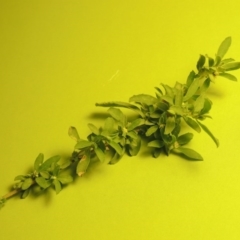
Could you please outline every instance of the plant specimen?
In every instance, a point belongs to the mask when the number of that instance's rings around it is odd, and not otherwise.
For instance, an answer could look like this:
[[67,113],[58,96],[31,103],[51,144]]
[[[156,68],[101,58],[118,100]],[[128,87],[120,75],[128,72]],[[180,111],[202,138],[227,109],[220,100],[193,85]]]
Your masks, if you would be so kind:
[[[196,71],[191,71],[185,83],[176,82],[173,87],[162,83],[160,87],[156,87],[156,95],[141,94],[130,97],[129,102],[115,102],[97,103],[96,106],[107,107],[108,116],[101,127],[97,127],[91,123],[88,124],[90,132],[86,139],[82,139],[79,135],[75,127],[69,127],[69,135],[75,142],[74,150],[68,160],[60,162],[61,156],[53,156],[44,161],[44,156],[41,152],[35,160],[33,165],[32,172],[22,175],[16,176],[12,191],[11,191],[0,199],[0,206],[3,206],[7,199],[17,194],[22,198],[26,198],[30,192],[37,188],[43,191],[51,187],[55,189],[56,193],[59,193],[64,185],[72,182],[75,176],[81,176],[86,172],[92,161],[98,160],[103,163],[107,158],[110,164],[115,164],[126,154],[132,156],[136,156],[140,151],[142,141],[145,141],[151,150],[152,156],[157,158],[161,154],[177,154],[187,159],[195,161],[203,160],[202,156],[194,150],[185,146],[193,139],[193,132],[183,132],[182,125],[183,123],[197,132],[205,131],[211,138],[218,148],[219,141],[203,122],[206,118],[210,118],[209,112],[212,106],[212,101],[208,98],[207,91],[211,83],[219,76],[226,78],[233,81],[237,81],[237,78],[229,72],[240,68],[240,63],[231,58],[224,58],[231,44],[231,37],[227,37],[221,44],[214,58],[212,58],[207,55],[200,55],[196,65]],[[129,120],[120,108],[127,108],[134,112],[134,118]]]

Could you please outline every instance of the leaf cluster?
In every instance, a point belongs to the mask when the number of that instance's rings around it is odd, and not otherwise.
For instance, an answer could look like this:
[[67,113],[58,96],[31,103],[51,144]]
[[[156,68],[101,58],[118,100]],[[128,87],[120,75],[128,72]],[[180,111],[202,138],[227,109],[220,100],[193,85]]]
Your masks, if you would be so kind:
[[[91,123],[87,124],[91,133],[84,139],[80,138],[77,129],[73,126],[69,128],[68,134],[76,142],[70,159],[61,164],[60,163],[61,156],[53,156],[44,161],[44,157],[41,152],[35,160],[33,165],[32,172],[24,175],[19,175],[14,178],[15,182],[12,192],[0,198],[0,207],[2,207],[8,198],[20,192],[21,198],[26,198],[34,188],[40,188],[40,190],[45,190],[51,187],[59,194],[65,184],[72,182],[75,175],[82,176],[88,169],[92,161],[96,160],[103,162],[109,157],[109,164],[115,164],[126,154],[131,156],[135,156],[139,153],[143,140],[147,141],[147,146],[151,149],[153,157],[157,157],[162,153],[168,155],[171,153],[177,154],[187,159],[196,161],[203,160],[202,156],[194,150],[186,146],[193,138],[192,130],[199,133],[203,131],[208,134],[217,146],[219,146],[218,140],[203,122],[206,118],[211,118],[209,114],[212,106],[212,102],[207,95],[207,91],[212,82],[216,81],[217,75],[236,82],[237,78],[229,72],[240,68],[240,63],[231,58],[224,58],[231,44],[231,38],[229,37],[222,42],[217,51],[215,58],[212,58],[207,55],[200,55],[196,65],[196,70],[191,71],[188,76],[185,83],[176,82],[174,86],[170,86],[162,83],[160,86],[155,88],[156,92],[154,96],[147,94],[140,94],[130,97],[129,102],[116,101],[103,103],[97,103],[96,106],[108,107],[108,116],[100,128]],[[130,121],[120,108],[127,108],[135,113],[135,118]],[[184,125],[188,126],[189,130],[186,132]],[[75,171],[64,171],[68,168]]]
[[21,190],[21,198],[26,198],[29,194],[32,189],[38,187],[42,190],[45,190],[52,186],[58,194],[62,190],[62,186],[69,183],[73,181],[73,177],[69,174],[68,174],[63,171],[66,165],[59,165],[60,156],[54,156],[44,161],[44,156],[41,152],[37,157],[34,162],[33,170],[31,173],[24,175],[19,175],[14,178],[16,182],[13,187],[15,189]]

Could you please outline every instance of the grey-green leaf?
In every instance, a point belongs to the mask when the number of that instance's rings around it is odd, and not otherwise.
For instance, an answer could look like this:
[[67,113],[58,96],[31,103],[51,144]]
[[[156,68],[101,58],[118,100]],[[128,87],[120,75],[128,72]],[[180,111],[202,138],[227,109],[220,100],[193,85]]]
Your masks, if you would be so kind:
[[221,58],[223,58],[227,52],[231,44],[231,37],[227,37],[221,44],[218,49],[217,53],[217,57],[218,56]]
[[189,148],[188,148],[178,147],[180,148],[176,148],[172,150],[174,152],[178,154],[184,155],[186,157],[191,160],[203,160],[202,156],[200,154],[193,150]]

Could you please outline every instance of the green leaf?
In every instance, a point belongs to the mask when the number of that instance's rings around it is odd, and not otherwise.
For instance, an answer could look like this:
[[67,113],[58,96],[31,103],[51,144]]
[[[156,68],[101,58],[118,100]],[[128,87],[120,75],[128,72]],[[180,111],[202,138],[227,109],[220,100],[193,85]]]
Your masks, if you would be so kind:
[[114,120],[112,117],[109,117],[105,120],[103,129],[109,132],[111,132],[114,128],[115,121]]
[[200,55],[199,59],[197,63],[197,69],[200,70],[201,70],[205,63],[206,58],[204,57],[206,56]]
[[175,127],[175,117],[173,117],[169,116],[168,118],[167,116],[167,119],[165,127],[164,134],[168,134],[172,132]]
[[45,189],[51,186],[51,181],[50,180],[46,180],[46,179],[42,177],[39,177],[35,179],[35,180],[40,187],[44,189]]
[[72,176],[65,173],[61,174],[60,173],[57,177],[58,180],[63,184],[67,184],[73,181],[73,177]]
[[120,156],[123,154],[123,150],[121,146],[117,143],[113,141],[109,141],[108,143],[110,147],[111,146]]
[[131,157],[132,156],[136,156],[138,153],[141,147],[141,139],[139,136],[138,139],[133,139],[129,145],[128,146],[128,151]]
[[159,109],[159,110],[164,112],[165,111],[168,109],[168,104],[164,102],[161,102],[157,103],[157,109]]
[[128,131],[131,131],[140,126],[144,124],[145,120],[141,118],[138,118],[136,119],[130,123],[131,124],[127,127]]
[[19,175],[15,177],[14,180],[14,181],[21,180],[19,181],[23,181],[27,178],[23,175]]
[[149,105],[153,105],[157,102],[157,98],[154,97],[150,95],[146,94],[138,94],[140,95],[135,95],[130,98],[129,101],[131,102],[135,102],[145,104],[149,106]]
[[183,155],[191,160],[203,160],[202,156],[200,154],[193,150],[188,148],[178,147],[180,148],[176,148],[172,150],[174,152],[178,154]]
[[234,75],[227,73],[219,73],[219,76],[226,78],[232,81],[237,81],[237,79]]
[[86,140],[81,140],[75,145],[75,149],[82,149],[86,148],[94,146],[93,145],[93,143]]
[[139,136],[136,131],[132,130],[134,131],[131,131],[127,132],[127,136],[128,136],[133,139],[138,139],[139,137]]
[[216,55],[215,64],[214,66],[219,66],[219,65],[221,62],[221,57]]
[[196,131],[200,133],[201,131],[201,129],[196,121],[189,117],[185,116],[183,117],[186,123],[192,128]]
[[61,164],[60,168],[63,169],[65,169],[71,165],[72,163],[71,159],[65,159],[65,161]]
[[165,101],[171,105],[175,104],[173,102],[173,97],[166,95],[164,95],[160,98]]
[[43,178],[48,179],[51,177],[50,173],[47,171],[44,171],[40,172],[40,174]]
[[53,182],[53,184],[55,188],[56,194],[58,194],[62,189],[62,187],[60,181],[59,181],[56,179],[54,179]]
[[24,182],[23,183],[21,188],[23,189],[21,190],[25,190],[29,188],[33,183],[33,182],[32,178],[26,178]]
[[164,134],[161,130],[161,135],[163,142],[164,140],[165,146],[166,144],[169,145],[173,144],[176,140],[176,136],[175,136],[171,134]]
[[208,58],[208,66],[211,67],[214,65],[214,59],[209,57]]
[[182,106],[183,96],[183,89],[182,84],[181,84],[177,82],[175,85],[175,92],[176,90],[174,102],[176,106]]
[[227,63],[221,66],[221,70],[222,69],[225,71],[229,71],[236,70],[240,68],[240,62],[229,62],[231,63]]
[[22,192],[21,197],[21,199],[25,199],[29,194],[30,192],[30,188],[26,189],[26,190]]
[[39,166],[38,170],[39,172],[42,171],[48,170],[53,163],[57,163],[61,158],[61,157],[57,155],[55,156],[54,156],[48,159]]
[[119,155],[116,151],[115,153],[111,159],[109,163],[110,164],[112,165],[117,163],[118,161],[119,163],[120,158],[121,160],[122,155]]
[[212,104],[211,99],[210,101],[207,97],[206,99],[205,97],[204,106],[201,111],[200,114],[201,115],[208,113],[210,111]]
[[92,132],[93,133],[97,135],[99,135],[99,131],[97,127],[94,125],[90,123],[88,125],[89,128]]
[[201,92],[204,92],[209,88],[211,81],[208,77],[204,82],[201,87]]
[[97,156],[100,161],[100,162],[104,162],[105,158],[105,155],[103,151],[98,147],[94,149],[95,152]]
[[158,125],[154,125],[149,128],[148,129],[146,133],[146,136],[150,136],[154,133],[159,129],[159,126]]
[[211,132],[207,127],[198,121],[197,120],[198,123],[201,127],[212,139],[215,143],[218,148],[219,146],[219,141]]
[[126,118],[120,109],[114,108],[109,108],[108,111],[109,114],[116,120],[121,123],[122,126],[125,126],[126,122]]
[[159,157],[159,156],[162,151],[162,149],[160,148],[155,148],[153,151],[153,157],[155,158]]
[[78,134],[77,129],[75,127],[71,126],[68,131],[68,134],[73,140],[78,141],[80,140],[80,138]]
[[201,111],[204,107],[204,106],[205,99],[202,93],[195,101],[194,106],[194,112],[196,113]]
[[148,147],[161,148],[164,146],[164,142],[159,140],[152,140],[154,141],[150,141],[147,145]]
[[187,79],[187,83],[186,84],[188,88],[189,88],[192,83],[193,82],[196,75],[194,71],[191,71]]
[[78,176],[82,176],[86,171],[90,163],[91,157],[90,159],[90,154],[87,152],[82,158],[79,162],[77,166],[77,169],[76,169]]
[[228,58],[223,60],[222,59],[221,64],[224,64],[235,61],[233,58]]
[[161,97],[163,94],[162,90],[160,88],[156,87],[155,88],[157,91],[157,96]]
[[193,134],[191,133],[186,133],[178,137],[177,141],[179,144],[180,145],[184,145],[191,141],[192,137],[193,139]]
[[199,79],[195,79],[189,87],[186,94],[183,98],[183,101],[186,101],[192,97],[197,91],[200,85]]
[[169,97],[173,98],[174,96],[173,88],[165,84],[160,84],[164,87],[165,91],[165,95],[169,96]]
[[37,157],[34,163],[34,170],[38,171],[39,167],[43,162],[44,158],[44,156],[41,152]]
[[227,37],[221,44],[218,49],[217,53],[217,57],[218,56],[221,58],[223,58],[227,52],[231,44],[231,37]]
[[119,101],[115,101],[113,102],[98,103],[94,104],[97,106],[108,107],[121,107],[130,109],[134,110],[139,111],[139,108],[136,106],[132,104]]
[[170,110],[167,110],[169,113],[175,115],[175,114],[178,115],[183,116],[184,112],[182,107],[180,106],[172,106],[168,109]]

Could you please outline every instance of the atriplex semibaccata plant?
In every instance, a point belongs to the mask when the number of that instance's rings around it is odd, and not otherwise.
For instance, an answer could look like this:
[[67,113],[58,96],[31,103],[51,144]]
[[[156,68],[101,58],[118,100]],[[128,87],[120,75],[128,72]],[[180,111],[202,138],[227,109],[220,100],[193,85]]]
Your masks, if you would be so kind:
[[[91,162],[97,159],[101,162],[110,157],[109,163],[113,164],[119,161],[125,153],[131,156],[136,156],[141,148],[142,138],[147,142],[147,146],[152,149],[152,156],[157,157],[162,153],[168,155],[171,153],[177,154],[189,160],[203,160],[202,156],[194,150],[184,146],[194,137],[192,132],[181,132],[182,122],[184,122],[192,129],[198,132],[204,131],[211,137],[218,148],[220,142],[202,122],[207,118],[210,118],[209,112],[212,106],[212,102],[207,96],[207,91],[211,83],[219,76],[226,78],[233,81],[237,81],[237,78],[229,72],[240,68],[240,63],[231,58],[224,58],[231,44],[231,36],[223,41],[218,49],[216,56],[212,58],[207,55],[200,55],[199,59],[196,66],[197,71],[191,71],[185,84],[178,82],[172,87],[162,83],[160,87],[156,87],[156,95],[141,94],[132,96],[128,102],[117,102],[97,103],[96,106],[109,107],[108,111],[109,117],[106,118],[103,126],[99,128],[92,124],[87,124],[91,132],[87,139],[81,139],[75,127],[70,127],[68,135],[76,141],[73,153],[69,159],[60,164],[60,156],[54,156],[44,161],[44,157],[42,153],[38,155],[34,163],[32,172],[14,177],[16,182],[13,186],[14,189],[0,199],[0,207],[3,206],[7,199],[19,193],[22,198],[26,198],[30,192],[38,190],[42,191],[53,187],[58,194],[64,185],[73,181],[75,174],[82,176],[87,170]],[[130,121],[127,117],[119,108],[126,108],[132,110],[135,114],[135,118]]]

